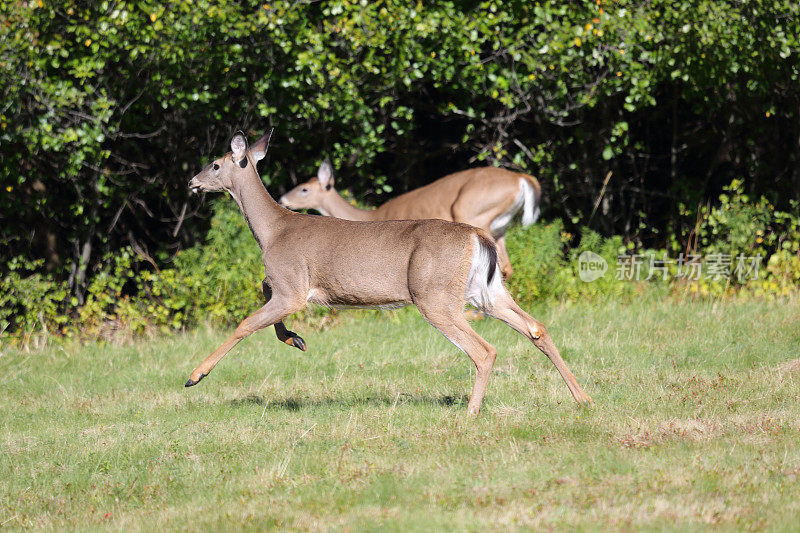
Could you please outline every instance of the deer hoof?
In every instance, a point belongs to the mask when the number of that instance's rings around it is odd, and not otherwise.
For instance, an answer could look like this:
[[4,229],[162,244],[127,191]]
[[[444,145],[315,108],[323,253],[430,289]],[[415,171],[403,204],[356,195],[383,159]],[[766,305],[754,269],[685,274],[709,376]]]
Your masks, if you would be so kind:
[[207,374],[200,374],[200,376],[196,381],[191,379],[191,378],[188,379],[185,385],[187,388],[195,385],[204,378]]
[[292,345],[302,351],[306,351],[306,344],[304,340],[299,336],[293,336],[292,338],[291,336]]

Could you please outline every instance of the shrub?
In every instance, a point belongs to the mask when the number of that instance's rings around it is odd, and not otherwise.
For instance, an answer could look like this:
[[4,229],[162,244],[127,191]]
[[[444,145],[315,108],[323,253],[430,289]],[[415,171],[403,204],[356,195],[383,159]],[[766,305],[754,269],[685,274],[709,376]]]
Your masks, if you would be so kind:
[[725,187],[717,205],[700,208],[700,221],[697,231],[697,247],[708,253],[722,253],[734,255],[744,254],[759,255],[765,258],[781,250],[797,253],[800,234],[800,212],[796,201],[792,202],[794,213],[777,210],[771,202],[762,196],[754,201],[744,191],[744,183],[740,180],[734,180],[730,185]]
[[[576,248],[568,246],[575,238],[566,232],[560,219],[549,223],[534,224],[525,228],[520,226],[512,229],[507,236],[507,246],[514,273],[507,285],[511,294],[520,301],[526,303],[542,300],[564,300],[630,297],[636,290],[635,285],[618,280],[615,274],[616,257],[625,249],[621,237],[603,238],[597,233],[588,229],[582,230],[582,236]],[[578,270],[580,254],[585,251],[595,252],[606,261],[608,269],[602,277],[592,282],[581,281]]]
[[11,333],[18,339],[27,341],[36,330],[41,330],[46,333],[67,323],[68,317],[62,313],[62,305],[68,294],[65,284],[55,281],[38,270],[41,265],[40,261],[33,262],[22,258],[15,258],[8,263],[5,274],[0,279],[0,339]]
[[[745,193],[742,180],[734,180],[730,185],[725,187],[717,205],[703,207],[699,210],[696,235],[688,240],[688,250],[704,257],[703,274],[701,279],[675,285],[675,289],[702,296],[722,295],[740,291],[745,295],[753,295],[774,297],[787,295],[798,290],[800,277],[800,204],[792,200],[790,211],[777,211],[770,201],[763,197],[754,200]],[[729,276],[711,276],[711,258],[728,263]]]

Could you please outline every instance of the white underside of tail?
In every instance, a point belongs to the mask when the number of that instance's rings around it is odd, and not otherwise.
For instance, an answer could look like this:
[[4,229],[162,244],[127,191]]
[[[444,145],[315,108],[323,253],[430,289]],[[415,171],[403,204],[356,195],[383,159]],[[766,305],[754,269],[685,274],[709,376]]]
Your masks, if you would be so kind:
[[505,289],[502,284],[502,275],[497,265],[494,266],[495,270],[491,283],[487,283],[491,259],[490,252],[480,244],[477,236],[475,236],[472,258],[465,293],[465,301],[483,311],[490,312],[498,295],[502,294]]
[[522,226],[528,226],[536,222],[540,214],[540,209],[535,190],[527,180],[521,178],[521,186],[524,196],[524,202],[522,220]]
[[518,212],[522,209],[522,223],[524,227],[534,223],[538,219],[539,213],[539,207],[534,189],[526,179],[520,178],[518,192],[513,203],[509,208],[494,219],[490,224],[490,231],[494,237],[498,237],[504,235],[507,229]]

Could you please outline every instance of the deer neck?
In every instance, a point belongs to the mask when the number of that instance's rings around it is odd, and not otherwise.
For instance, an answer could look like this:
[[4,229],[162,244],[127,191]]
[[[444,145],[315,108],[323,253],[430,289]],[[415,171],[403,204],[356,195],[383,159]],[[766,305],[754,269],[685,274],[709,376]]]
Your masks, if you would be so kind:
[[266,251],[279,224],[287,216],[288,211],[275,202],[266,189],[261,179],[251,163],[241,179],[237,180],[229,192],[237,203],[249,227],[262,251]]
[[323,215],[350,220],[359,221],[374,220],[374,211],[361,209],[354,206],[348,202],[334,189],[328,194],[324,195],[323,200],[318,209]]

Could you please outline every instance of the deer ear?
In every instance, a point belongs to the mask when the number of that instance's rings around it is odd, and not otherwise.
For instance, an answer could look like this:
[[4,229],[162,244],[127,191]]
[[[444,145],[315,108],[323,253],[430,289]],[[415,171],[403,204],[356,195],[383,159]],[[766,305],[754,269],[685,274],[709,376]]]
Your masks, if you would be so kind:
[[324,189],[328,190],[332,187],[334,182],[333,173],[332,167],[330,162],[327,158],[320,166],[318,170],[317,178],[321,185]]
[[269,144],[273,130],[271,129],[267,134],[262,137],[251,146],[250,151],[255,161],[257,162],[264,158],[268,150]]
[[245,154],[247,146],[246,139],[242,133],[238,133],[231,139],[231,149],[236,160],[240,160]]

